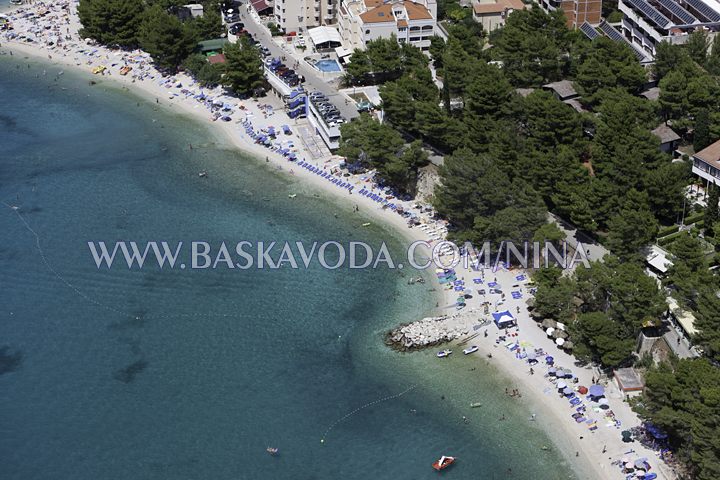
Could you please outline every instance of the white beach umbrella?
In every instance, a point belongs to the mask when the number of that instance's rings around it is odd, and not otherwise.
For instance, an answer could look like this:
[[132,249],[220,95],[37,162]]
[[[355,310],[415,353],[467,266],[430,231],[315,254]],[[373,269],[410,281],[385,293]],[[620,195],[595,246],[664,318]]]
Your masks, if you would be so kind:
[[565,339],[559,337],[555,339],[555,343],[559,346],[561,346],[565,343]]
[[546,333],[549,338],[550,337],[552,336],[555,330],[555,329],[551,327],[546,330]]

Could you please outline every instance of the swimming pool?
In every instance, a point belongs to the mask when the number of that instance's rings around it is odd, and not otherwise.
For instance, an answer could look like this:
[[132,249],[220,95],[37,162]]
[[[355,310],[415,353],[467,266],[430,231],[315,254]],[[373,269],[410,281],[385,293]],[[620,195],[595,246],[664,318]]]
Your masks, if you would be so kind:
[[327,59],[325,60],[321,60],[315,63],[316,69],[317,67],[320,71],[327,72],[340,72],[341,68],[336,60]]

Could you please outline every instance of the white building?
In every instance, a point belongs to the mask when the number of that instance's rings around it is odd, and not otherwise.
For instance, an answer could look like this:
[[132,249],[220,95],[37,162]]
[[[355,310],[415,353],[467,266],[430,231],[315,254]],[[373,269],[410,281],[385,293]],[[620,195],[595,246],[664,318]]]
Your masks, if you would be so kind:
[[308,29],[317,26],[331,24],[335,22],[336,14],[336,6],[337,0],[275,0],[274,11],[274,16],[279,27],[286,33],[297,32],[304,32]]
[[503,26],[508,15],[516,10],[521,10],[525,9],[525,4],[520,0],[477,0],[472,4],[473,12],[473,19],[482,25],[484,31],[489,32]]
[[674,44],[681,44],[686,42],[690,33],[697,29],[705,28],[712,37],[720,30],[720,0],[619,0],[619,9],[624,15],[622,22],[622,34],[634,45],[650,56],[654,57],[657,45],[664,41]]
[[720,185],[720,141],[717,141],[699,152],[695,153],[693,156],[693,161],[692,172],[697,175],[706,182],[706,186],[712,183],[716,185]]
[[436,33],[437,7],[436,0],[341,0],[337,17],[339,30],[344,48],[350,51],[357,49],[364,49],[368,42],[380,38],[389,38],[394,34],[400,43],[408,43],[417,47],[424,51],[428,51],[430,44],[430,38]]

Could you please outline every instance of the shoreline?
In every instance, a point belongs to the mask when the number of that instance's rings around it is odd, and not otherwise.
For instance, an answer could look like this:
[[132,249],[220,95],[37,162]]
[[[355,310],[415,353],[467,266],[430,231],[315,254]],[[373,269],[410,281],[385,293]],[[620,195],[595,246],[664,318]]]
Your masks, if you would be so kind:
[[[105,82],[106,76],[97,77],[90,73],[91,64],[78,62],[76,58],[45,49],[41,45],[3,41],[0,52],[10,50],[21,53],[44,64],[69,68],[78,73],[84,72],[87,79],[122,88],[150,103],[154,101],[160,108],[199,122],[225,146],[237,149],[253,158],[261,166],[263,156],[267,158],[266,167],[298,183],[298,189],[309,195],[318,194],[321,199],[329,202],[345,197],[352,204],[339,203],[340,208],[350,210],[354,202],[360,207],[360,215],[375,219],[386,233],[409,241],[428,240],[426,233],[418,228],[408,228],[405,218],[382,209],[369,198],[339,190],[322,178],[289,162],[286,158],[255,143],[242,132],[242,126],[235,122],[210,121],[208,112],[198,103],[178,97],[168,98],[168,90],[154,81],[131,81],[130,77],[111,75],[109,84]],[[573,467],[578,478],[618,479],[624,477],[619,469],[611,470],[606,467],[608,455],[617,456],[618,451],[608,449],[607,455],[599,459],[597,452],[603,446],[586,434],[584,442],[578,438],[577,429],[559,409],[559,398],[551,402],[543,393],[542,375],[529,376],[526,369],[514,364],[510,352],[494,343],[495,325],[486,327],[493,333],[487,338],[480,338],[474,342],[480,349],[476,355],[485,359],[488,354],[492,354],[491,364],[503,376],[516,383],[523,385],[523,401],[531,412],[533,407],[543,410],[537,423]],[[431,294],[437,298],[441,311],[454,303],[454,291],[438,288],[438,281],[430,279],[435,290]],[[272,99],[235,101],[260,120],[262,103],[273,103]],[[310,162],[328,170],[336,160],[331,157],[327,160],[319,159]],[[529,326],[521,325],[523,336],[530,330],[536,330],[541,336],[543,332],[534,325]],[[95,65],[107,63],[110,58],[96,57]],[[451,342],[457,356],[462,354],[456,342]],[[276,125],[290,122],[280,115]],[[185,85],[187,77],[178,74],[178,78]],[[582,452],[582,456],[574,458],[573,451]],[[291,125],[294,133],[300,126],[296,123]],[[564,359],[563,365],[572,366],[569,359]],[[655,468],[658,464],[655,458],[650,457]],[[659,478],[667,478],[656,468]],[[302,139],[297,137],[298,146],[302,144]],[[586,476],[590,470],[594,476]],[[425,276],[433,276],[428,271]]]

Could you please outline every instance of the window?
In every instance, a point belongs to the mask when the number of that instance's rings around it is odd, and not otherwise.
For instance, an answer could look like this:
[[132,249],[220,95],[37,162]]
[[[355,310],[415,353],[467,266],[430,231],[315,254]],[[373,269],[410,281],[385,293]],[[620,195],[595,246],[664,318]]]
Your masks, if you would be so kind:
[[420,37],[410,37],[410,42],[416,42],[420,41]]

